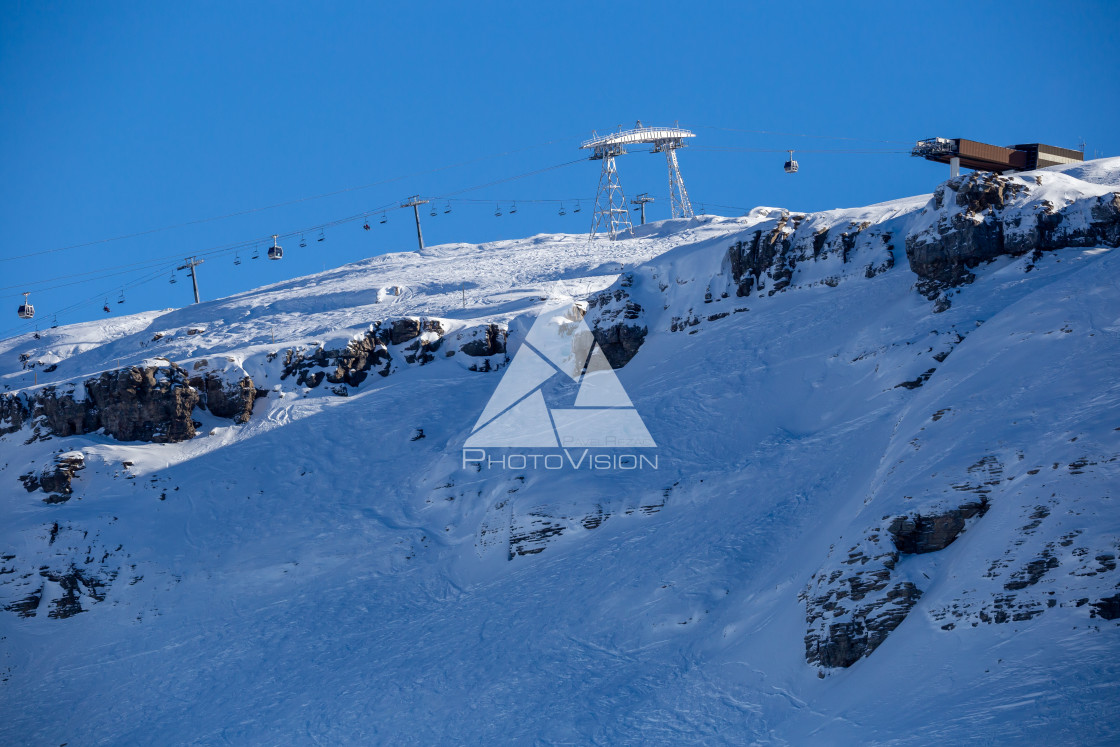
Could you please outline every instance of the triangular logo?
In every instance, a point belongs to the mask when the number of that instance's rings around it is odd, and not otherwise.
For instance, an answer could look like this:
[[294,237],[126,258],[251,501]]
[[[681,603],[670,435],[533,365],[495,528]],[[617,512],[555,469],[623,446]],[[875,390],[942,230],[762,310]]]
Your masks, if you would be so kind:
[[[655,443],[580,312],[571,301],[553,298],[546,303],[466,441],[464,447],[656,447]],[[548,408],[541,387],[556,375],[566,375],[579,385],[573,408]]]

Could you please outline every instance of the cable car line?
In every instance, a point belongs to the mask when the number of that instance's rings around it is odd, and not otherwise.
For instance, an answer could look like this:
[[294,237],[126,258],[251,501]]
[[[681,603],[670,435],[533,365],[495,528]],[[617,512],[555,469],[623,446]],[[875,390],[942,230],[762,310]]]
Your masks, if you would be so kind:
[[122,235],[8,257],[0,257],[0,262],[26,258],[86,247],[144,236],[165,231],[241,216],[352,192],[365,190],[403,180],[432,174],[463,167],[544,147],[562,142],[568,143],[572,138],[565,137],[552,139],[545,142],[417,172],[389,178],[363,185],[344,188],[316,195],[293,199],[261,207],[245,209],[222,215],[197,219],[175,224]]
[[[164,275],[170,262],[178,262],[187,251],[179,251],[165,256],[78,273],[72,273],[34,282],[0,288],[0,291],[31,286],[36,293],[98,281],[123,275],[132,275],[154,269],[153,273],[119,286],[123,304],[124,288],[134,287]],[[261,207],[101,240],[9,257],[1,257],[0,261],[19,259],[105,243],[217,220],[239,216],[382,185],[418,175],[434,173],[553,144],[561,140],[552,140],[545,143],[407,175]],[[495,215],[502,216],[501,202],[509,205],[507,214],[512,215],[517,212],[517,204],[560,204],[560,215],[566,215],[564,204],[574,202],[577,206],[573,212],[579,212],[579,200],[574,198],[554,199],[511,199],[497,200],[465,197],[461,195],[537,175],[584,162],[585,158],[580,158],[448,192],[431,198],[445,203],[444,213],[449,213],[453,202],[470,204],[487,202],[495,205]],[[300,246],[306,246],[305,233],[318,231],[317,242],[325,241],[325,229],[357,221],[368,227],[370,216],[380,215],[381,225],[388,221],[388,211],[400,209],[399,201],[395,201],[352,215],[285,233],[271,234],[273,241],[268,253],[270,259],[279,259],[282,255],[278,240],[299,237]],[[239,250],[253,250],[252,259],[258,258],[261,244],[268,245],[266,237],[259,237],[189,253],[196,257],[235,254],[234,264],[239,264]],[[729,146],[692,146],[704,151],[727,152],[791,153],[786,169],[790,174],[796,170],[791,151],[787,149],[753,148]],[[710,127],[726,131],[873,142],[896,143],[892,141]],[[905,151],[844,148],[840,149],[806,149],[801,153],[909,154]],[[86,300],[51,313],[62,313],[88,304],[105,294],[99,293]],[[716,206],[746,212],[744,208],[729,206]],[[431,215],[439,214],[433,203]],[[77,278],[64,284],[57,281]],[[175,282],[173,271],[171,282]]]
[[[789,153],[789,148],[753,148],[729,146],[690,146],[689,150],[702,151],[726,152],[765,153]],[[875,150],[853,149],[797,149],[800,153],[833,153],[856,154],[910,154],[909,150],[904,151],[898,150]]]
[[873,142],[911,146],[912,141],[901,141],[840,136],[819,135],[800,133],[795,133],[749,129],[733,128],[709,125],[692,125],[697,128],[739,133],[773,135],[788,137],[801,137],[818,139],[866,142]]
[[[163,273],[168,262],[178,262],[182,252],[160,258],[148,260],[59,277],[31,283],[35,286],[42,286],[46,283],[69,277],[78,277],[83,279],[38,288],[38,293],[128,274],[159,266],[159,270],[155,274],[140,281],[146,282]],[[354,215],[315,226],[273,236],[275,252],[270,248],[269,259],[279,259],[282,253],[275,239],[292,237],[316,230],[320,232],[319,240],[323,240],[325,228],[365,219],[368,215],[381,212],[384,219],[388,210],[399,209],[399,205],[395,202]],[[457,198],[452,196],[498,184],[505,183],[582,162],[583,158],[559,164],[470,187],[465,188],[441,197],[449,205],[451,200],[467,201],[471,198]],[[232,253],[254,246],[254,259],[258,256],[256,246],[262,239],[252,239],[193,253],[199,257]],[[100,293],[76,307],[91,303],[92,299],[104,295]],[[120,267],[120,271],[105,273],[106,269],[115,270]],[[54,313],[64,313],[68,308]]]
[[[22,259],[140,237],[171,230],[242,216],[376,187],[400,181],[463,167],[544,147],[569,140],[569,138],[552,138],[545,142],[430,169],[384,179],[363,185],[348,187],[319,194],[284,201],[264,206],[240,210],[216,216],[201,218],[170,225],[54,248],[0,258],[0,262]],[[875,142],[910,146],[909,142],[868,138],[860,138],[725,127],[709,125],[697,125],[697,127],[719,131],[865,142]],[[802,151],[807,152],[840,152],[867,153],[876,151],[854,151]],[[472,189],[480,188],[505,181],[499,180]],[[470,189],[449,193],[446,197],[462,193]],[[692,146],[704,149],[715,149],[709,146]],[[768,152],[763,149],[756,149],[760,152]]]

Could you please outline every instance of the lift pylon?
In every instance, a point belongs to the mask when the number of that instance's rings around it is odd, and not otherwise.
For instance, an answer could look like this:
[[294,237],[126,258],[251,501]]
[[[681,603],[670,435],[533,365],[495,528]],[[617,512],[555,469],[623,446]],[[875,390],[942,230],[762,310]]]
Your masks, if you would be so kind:
[[633,227],[626,204],[626,199],[619,181],[616,160],[616,156],[627,153],[621,145],[610,145],[596,151],[590,159],[603,161],[600,179],[596,197],[596,204],[589,238],[594,239],[597,233],[606,233],[611,241],[616,240],[623,232],[633,234]]
[[427,204],[430,200],[422,199],[417,195],[411,197],[406,201],[401,203],[401,208],[412,207],[414,211],[419,251],[424,251],[424,244],[420,222],[419,205]]
[[603,164],[596,201],[596,207],[591,230],[591,239],[600,231],[607,232],[613,241],[624,232],[633,232],[621,186],[618,179],[616,157],[626,154],[626,145],[648,144],[653,146],[650,152],[665,152],[669,171],[671,216],[690,218],[695,216],[680,171],[675,151],[684,146],[685,139],[696,136],[692,132],[678,127],[644,127],[639,120],[635,128],[623,131],[620,126],[619,131],[603,136],[597,135],[581,144],[580,148],[593,151],[589,160],[602,160]]
[[[192,280],[195,303],[200,303],[200,297],[198,288],[197,273],[196,267],[205,261],[192,256],[186,259],[183,265],[176,268],[179,270],[187,270]],[[106,303],[106,311],[108,311],[107,301]]]

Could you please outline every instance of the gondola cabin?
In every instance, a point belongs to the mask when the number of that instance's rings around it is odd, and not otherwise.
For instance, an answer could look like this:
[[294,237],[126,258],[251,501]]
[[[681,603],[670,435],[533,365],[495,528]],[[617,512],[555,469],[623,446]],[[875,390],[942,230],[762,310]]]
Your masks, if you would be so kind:
[[20,319],[29,319],[33,318],[35,313],[34,307],[28,300],[29,293],[24,293],[24,302],[19,306],[17,312]]
[[789,160],[785,161],[784,168],[785,173],[796,173],[798,170],[798,162],[793,159],[794,150],[788,151],[789,155]]
[[278,235],[273,235],[274,242],[273,246],[268,249],[267,255],[270,260],[279,260],[283,258],[283,249],[277,243]]

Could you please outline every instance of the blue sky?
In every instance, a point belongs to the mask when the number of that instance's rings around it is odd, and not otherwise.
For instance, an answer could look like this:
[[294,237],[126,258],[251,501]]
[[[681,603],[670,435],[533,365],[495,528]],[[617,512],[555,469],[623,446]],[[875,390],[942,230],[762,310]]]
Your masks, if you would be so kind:
[[[696,207],[727,216],[759,204],[810,210],[863,204],[931,191],[948,170],[905,154],[914,139],[937,135],[1004,143],[1039,141],[1110,155],[1120,154],[1120,55],[1114,32],[1120,25],[1120,5],[1113,3],[706,3],[216,3],[30,3],[0,2],[0,164],[0,296],[9,307],[0,337],[33,327],[15,318],[21,290],[32,290],[41,326],[99,318],[107,298],[114,314],[189,304],[189,283],[166,283],[177,258],[332,222],[399,202],[411,194],[479,199],[424,221],[426,243],[473,242],[588,229],[599,164],[577,161],[579,140],[618,125],[679,123],[696,131],[695,146],[679,154],[684,177]],[[288,237],[282,263],[212,253],[199,271],[204,300],[382,253],[415,248],[411,217],[398,209],[367,232],[353,222],[306,234],[307,248]],[[618,162],[626,195],[651,192],[650,219],[668,217],[663,158],[634,152]],[[585,211],[560,217],[557,204],[526,201],[582,198]],[[787,147],[797,149],[802,171],[790,177],[780,167]],[[554,166],[546,172],[479,189],[459,191]],[[100,240],[181,225],[117,241]],[[507,202],[523,200],[511,217]]]

